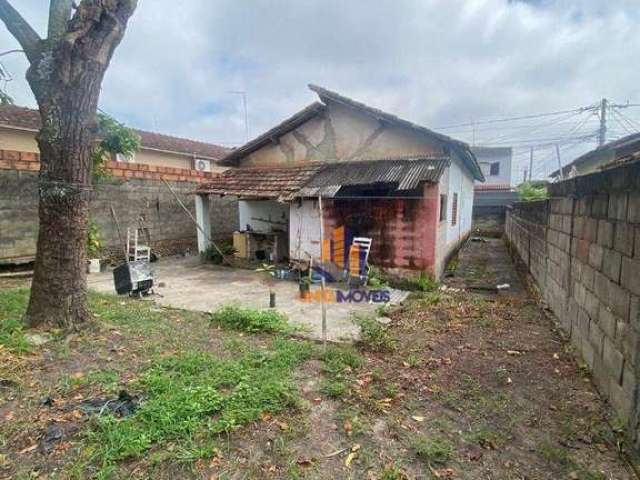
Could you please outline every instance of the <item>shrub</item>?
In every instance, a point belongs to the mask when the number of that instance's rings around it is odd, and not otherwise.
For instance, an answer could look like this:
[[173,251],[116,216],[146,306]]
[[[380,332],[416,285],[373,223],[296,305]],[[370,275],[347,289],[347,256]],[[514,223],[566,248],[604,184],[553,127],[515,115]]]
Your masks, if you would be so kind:
[[544,200],[549,197],[547,189],[545,185],[537,185],[532,182],[526,182],[521,184],[518,188],[519,199],[526,202],[529,201],[535,201]]
[[[201,254],[203,259],[212,263],[218,265],[223,263],[223,257],[213,245],[211,245]],[[217,246],[220,250],[224,256],[231,256],[235,254],[236,250],[231,242],[224,242]]]
[[211,320],[227,328],[244,331],[252,333],[263,332],[286,332],[291,330],[286,315],[273,310],[260,310],[230,306],[226,306],[211,314]]

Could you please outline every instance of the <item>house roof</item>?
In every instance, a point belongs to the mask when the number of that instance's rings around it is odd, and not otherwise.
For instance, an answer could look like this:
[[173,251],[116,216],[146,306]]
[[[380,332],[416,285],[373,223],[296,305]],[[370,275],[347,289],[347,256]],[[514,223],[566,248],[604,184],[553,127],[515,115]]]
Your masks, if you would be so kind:
[[[631,156],[636,152],[640,151],[640,133],[635,133],[607,143],[578,157],[566,165],[562,167],[562,171],[566,175],[571,171],[572,167],[579,166],[600,155],[609,152],[614,151],[616,156],[614,162],[622,158]],[[551,177],[558,177],[560,174],[560,168],[551,174]]]
[[311,178],[307,184],[296,193],[294,197],[311,197],[320,196],[333,197],[342,187],[381,184],[397,184],[395,191],[407,191],[415,189],[423,182],[438,182],[443,173],[450,164],[449,158],[405,157],[358,161],[354,162],[338,162],[327,164]]
[[[194,155],[200,157],[216,160],[221,158],[229,152],[229,149],[213,144],[141,130],[134,129],[141,139],[141,148],[169,152],[190,156]],[[40,129],[41,122],[39,112],[33,109],[12,105],[0,105],[0,126],[2,126],[32,131],[36,131]]]
[[294,198],[324,196],[333,197],[343,186],[350,186],[384,184],[397,184],[396,191],[407,191],[417,188],[422,182],[437,182],[451,161],[447,158],[406,157],[401,158],[369,160],[354,162],[309,163],[305,165],[268,167],[253,167],[229,169],[216,178],[198,188],[196,193],[204,194],[232,195],[241,197],[275,199],[281,201],[286,201]]
[[455,149],[471,172],[476,180],[484,181],[485,179],[475,157],[468,144],[445,135],[436,132],[427,128],[365,104],[319,86],[310,83],[309,88],[318,94],[321,100],[325,102],[331,101],[345,105],[364,112],[378,119],[400,127],[407,128],[439,140]]
[[475,157],[469,146],[465,143],[398,117],[394,115],[372,107],[316,85],[310,84],[309,88],[317,94],[323,103],[316,102],[306,107],[263,134],[239,148],[233,150],[222,159],[221,164],[232,165],[241,158],[259,149],[314,117],[325,110],[327,101],[342,104],[393,125],[410,129],[441,141],[456,151],[477,180],[484,181],[484,177]]
[[286,200],[305,185],[323,166],[323,164],[306,164],[302,165],[281,167],[254,167],[229,169],[211,181],[200,186],[196,193],[203,194],[233,195],[234,196],[256,198],[265,198],[279,200]]
[[222,159],[221,163],[225,165],[231,165],[237,160],[259,149],[265,145],[275,140],[286,133],[291,131],[317,115],[325,109],[325,106],[319,102],[315,102],[289,117],[271,129],[240,147],[232,150]]

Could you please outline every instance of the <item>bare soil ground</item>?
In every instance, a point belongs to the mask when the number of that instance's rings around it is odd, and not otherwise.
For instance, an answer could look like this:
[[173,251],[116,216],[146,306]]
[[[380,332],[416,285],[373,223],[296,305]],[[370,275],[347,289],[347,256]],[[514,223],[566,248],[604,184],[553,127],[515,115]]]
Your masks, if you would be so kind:
[[[543,311],[529,298],[514,272],[503,245],[498,241],[470,243],[460,257],[456,271],[444,291],[414,293],[403,307],[387,313],[393,319],[386,332],[367,325],[358,349],[332,348],[328,355],[316,344],[311,355],[294,369],[293,378],[299,397],[294,407],[275,413],[264,411],[259,417],[221,434],[199,434],[152,445],[143,455],[130,456],[108,472],[86,460],[91,447],[92,415],[79,407],[88,399],[111,398],[123,389],[143,397],[136,381],[156,359],[198,350],[228,360],[248,352],[273,350],[274,334],[249,334],[211,326],[207,315],[159,308],[148,303],[97,296],[91,301],[98,318],[90,329],[67,337],[54,333],[52,341],[24,353],[7,341],[0,353],[0,478],[85,478],[102,475],[106,478],[283,479],[557,479],[633,479],[619,451],[620,433],[594,389],[588,375]],[[463,286],[485,287],[510,282],[511,288],[498,294],[483,289],[457,290]]]

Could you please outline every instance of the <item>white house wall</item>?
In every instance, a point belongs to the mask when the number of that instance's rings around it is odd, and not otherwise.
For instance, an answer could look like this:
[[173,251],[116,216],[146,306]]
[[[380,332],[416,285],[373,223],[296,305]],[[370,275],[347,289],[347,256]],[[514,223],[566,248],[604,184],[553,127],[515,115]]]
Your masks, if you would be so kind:
[[288,228],[289,218],[289,206],[286,204],[268,200],[239,200],[239,222],[241,230],[246,230],[248,224],[252,230],[260,232],[284,231]]
[[301,202],[295,201],[289,205],[290,210],[289,245],[291,259],[304,260],[308,260],[310,254],[315,259],[320,259],[320,214],[316,200],[304,200]]
[[[463,168],[457,159],[453,160],[448,170],[448,191],[446,233],[446,248],[444,254],[446,256],[468,235],[472,227],[472,216],[474,192],[473,185],[473,179],[467,169]],[[458,220],[455,225],[452,224],[453,214],[453,200],[456,193],[458,194]]]

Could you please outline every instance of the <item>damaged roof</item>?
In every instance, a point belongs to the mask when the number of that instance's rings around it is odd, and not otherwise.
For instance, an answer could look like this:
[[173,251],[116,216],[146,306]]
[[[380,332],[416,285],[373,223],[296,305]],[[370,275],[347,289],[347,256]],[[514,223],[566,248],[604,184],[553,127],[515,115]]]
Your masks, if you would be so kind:
[[259,149],[266,144],[275,141],[281,136],[298,127],[324,110],[325,106],[319,102],[314,102],[300,111],[289,117],[271,129],[240,147],[232,150],[222,159],[222,164],[229,165],[241,158]]
[[296,198],[321,196],[326,197],[333,197],[342,187],[367,185],[394,184],[396,191],[411,191],[425,182],[437,183],[451,161],[447,158],[407,157],[346,162],[318,163],[281,167],[256,167],[229,169],[213,180],[199,187],[196,193],[205,194],[230,195],[247,198],[260,198],[286,201]]
[[425,182],[437,183],[450,163],[449,158],[405,157],[358,161],[359,162],[339,162],[327,164],[311,178],[307,184],[296,193],[294,197],[313,197],[317,196],[332,197],[343,187],[382,184],[397,184],[395,191],[407,191],[415,189]]
[[319,171],[323,168],[323,164],[307,164],[298,166],[276,167],[253,167],[233,169],[229,169],[211,181],[198,187],[197,194],[207,194],[230,195],[247,198],[264,198],[282,201],[289,199],[293,194],[299,190]]
[[[140,137],[141,141],[141,148],[146,149],[192,156],[194,155],[203,158],[217,160],[225,156],[230,150],[218,145],[141,130],[133,129]],[[12,105],[0,105],[0,126],[37,132],[40,129],[41,121],[38,110]]]
[[309,83],[308,87],[317,94],[323,103],[316,102],[303,109],[260,136],[240,147],[231,151],[220,162],[225,165],[232,165],[238,160],[272,142],[276,142],[278,138],[318,115],[326,110],[326,102],[332,102],[342,104],[394,126],[406,128],[438,140],[444,143],[457,153],[465,165],[470,171],[475,179],[481,181],[485,180],[477,161],[468,144],[393,115],[319,86]]

